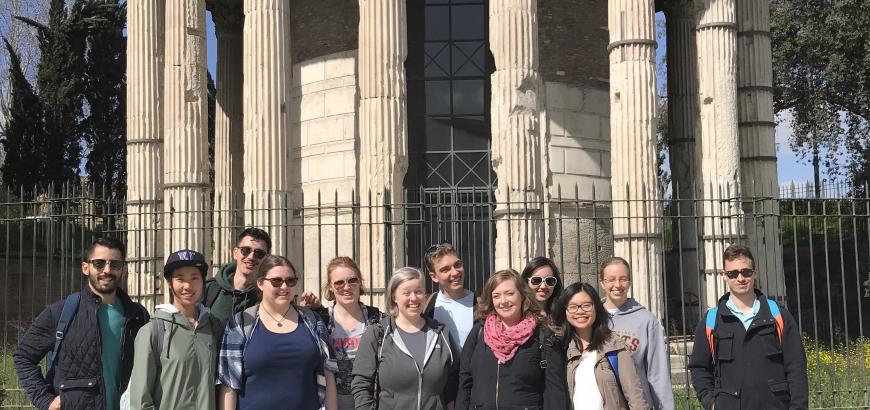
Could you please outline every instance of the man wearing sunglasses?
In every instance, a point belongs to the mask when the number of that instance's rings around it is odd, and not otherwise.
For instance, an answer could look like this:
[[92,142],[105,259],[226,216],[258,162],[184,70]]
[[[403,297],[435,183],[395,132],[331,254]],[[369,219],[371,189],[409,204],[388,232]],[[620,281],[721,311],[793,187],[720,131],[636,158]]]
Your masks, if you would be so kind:
[[423,309],[423,315],[438,321],[446,326],[456,347],[461,349],[474,323],[474,309],[476,305],[476,299],[474,293],[464,288],[464,265],[457,251],[447,242],[430,246],[425,252],[425,260],[431,280],[438,285],[439,291],[429,295],[426,299]]
[[805,353],[800,332],[794,319],[786,310],[754,287],[758,274],[751,251],[743,245],[732,245],[726,249],[723,256],[724,266],[722,277],[726,282],[729,290],[701,320],[696,329],[693,349],[688,366],[692,376],[692,382],[699,400],[705,409],[808,409],[808,385]]
[[[115,239],[99,238],[90,246],[81,265],[81,271],[88,281],[82,290],[50,305],[37,316],[19,343],[13,355],[15,369],[22,387],[33,405],[40,409],[94,409],[115,410],[119,408],[121,392],[125,390],[132,372],[134,339],[137,332],[149,319],[148,313],[140,304],[133,302],[119,286],[126,273],[125,246]],[[47,356],[47,370],[44,376],[41,370],[40,363]]]
[[218,274],[206,281],[202,304],[209,308],[212,315],[225,324],[233,314],[240,312],[260,302],[260,294],[254,282],[253,275],[263,258],[270,253],[271,245],[271,238],[267,232],[258,228],[247,228],[238,235],[237,243],[232,252],[233,261],[223,267]]

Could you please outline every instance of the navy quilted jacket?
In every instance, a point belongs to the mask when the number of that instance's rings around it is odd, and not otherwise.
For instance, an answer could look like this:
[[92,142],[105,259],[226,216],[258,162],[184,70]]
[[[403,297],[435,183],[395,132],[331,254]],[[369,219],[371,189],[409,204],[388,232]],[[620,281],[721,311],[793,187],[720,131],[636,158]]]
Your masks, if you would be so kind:
[[101,299],[86,286],[82,291],[78,310],[66,333],[53,370],[44,377],[38,363],[53,349],[56,330],[64,301],[60,300],[46,307],[36,318],[19,343],[13,355],[15,369],[20,383],[34,406],[46,410],[56,395],[60,395],[63,409],[105,409],[105,389],[110,388],[125,390],[132,370],[134,340],[139,328],[148,322],[149,316],[144,307],[132,301],[127,294],[119,289],[116,294],[124,307],[125,322],[122,343],[122,361],[119,378],[120,386],[105,386],[102,376],[100,329],[97,312]]

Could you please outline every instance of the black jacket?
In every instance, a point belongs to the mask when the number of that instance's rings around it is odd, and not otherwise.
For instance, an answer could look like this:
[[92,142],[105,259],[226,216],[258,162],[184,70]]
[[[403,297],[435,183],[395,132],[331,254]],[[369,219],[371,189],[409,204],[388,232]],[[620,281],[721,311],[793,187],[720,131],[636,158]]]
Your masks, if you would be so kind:
[[459,386],[455,410],[485,409],[516,410],[562,410],[567,408],[566,364],[564,353],[558,340],[549,329],[536,328],[529,340],[518,348],[515,356],[505,364],[499,364],[492,351],[484,341],[483,321],[477,321],[464,344],[460,363]]
[[787,310],[780,308],[783,324],[782,344],[778,342],[776,326],[765,296],[756,289],[756,296],[760,303],[760,311],[746,330],[740,320],[725,306],[731,294],[727,292],[718,302],[717,321],[714,333],[716,360],[712,358],[706,334],[705,318],[701,320],[696,328],[694,346],[689,363],[693,385],[699,400],[705,409],[711,409],[715,403],[715,409],[808,409],[808,385],[805,353],[800,333],[794,319]]
[[[78,309],[66,332],[53,369],[44,377],[38,363],[53,349],[57,325],[65,300],[60,300],[46,307],[35,319],[20,341],[13,355],[14,365],[20,384],[27,394],[32,404],[39,409],[47,409],[56,396],[60,395],[63,409],[105,409],[105,387],[102,376],[100,328],[97,311],[101,301],[87,286],[82,290]],[[127,294],[119,289],[116,294],[123,305],[125,320],[121,351],[122,362],[120,367],[119,386],[111,387],[123,392],[126,388],[132,369],[134,340],[139,328],[149,321],[149,316],[144,307],[132,301]]]

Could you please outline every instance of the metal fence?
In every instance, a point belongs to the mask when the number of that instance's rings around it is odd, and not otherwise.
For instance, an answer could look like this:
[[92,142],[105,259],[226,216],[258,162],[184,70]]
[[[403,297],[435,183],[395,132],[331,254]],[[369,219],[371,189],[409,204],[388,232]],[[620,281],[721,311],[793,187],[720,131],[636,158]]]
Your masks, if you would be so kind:
[[[812,409],[870,407],[870,343],[865,329],[870,328],[870,198],[807,199],[791,198],[666,199],[654,202],[661,216],[631,216],[661,231],[659,251],[662,263],[652,271],[660,272],[662,310],[659,315],[668,337],[672,378],[678,408],[698,408],[686,369],[686,356],[692,349],[691,336],[704,308],[705,279],[704,228],[711,226],[738,228],[708,236],[721,240],[712,253],[719,253],[727,243],[748,242],[755,248],[761,288],[781,300],[798,321],[807,349]],[[490,189],[444,190],[407,190],[396,203],[373,201],[370,195],[342,192],[283,200],[286,209],[256,209],[275,213],[265,229],[286,232],[283,247],[274,252],[287,254],[299,265],[307,290],[321,289],[326,262],[333,256],[346,255],[369,262],[361,266],[368,284],[375,284],[367,302],[379,304],[378,293],[396,264],[423,266],[423,251],[431,244],[449,240],[458,248],[466,266],[466,287],[478,291],[495,266],[498,209],[539,209],[513,222],[543,230],[545,256],[553,258],[563,271],[567,283],[580,280],[596,283],[597,264],[614,253],[613,226],[620,217],[612,214],[615,203],[607,196],[575,189],[541,194],[538,203],[497,203]],[[12,350],[34,316],[49,303],[84,285],[80,269],[83,251],[95,237],[106,235],[125,240],[133,258],[126,286],[152,304],[162,293],[160,268],[168,243],[156,244],[170,237],[181,221],[194,218],[171,204],[152,203],[149,213],[127,214],[128,201],[110,192],[65,187],[36,195],[21,191],[0,191],[0,398],[3,408],[26,407],[27,399],[18,388],[11,360]],[[206,254],[217,268],[229,260],[231,244],[251,209],[215,210],[209,206],[197,219],[208,231]],[[721,205],[724,200],[737,203],[730,213],[698,216],[707,204]],[[362,247],[378,229],[388,237],[387,246],[377,249]],[[221,203],[218,198],[199,198],[207,203]],[[146,229],[143,221],[162,221]],[[707,272],[706,278],[715,281],[717,272]],[[722,292],[721,280],[713,287]],[[630,261],[636,266],[646,261]]]

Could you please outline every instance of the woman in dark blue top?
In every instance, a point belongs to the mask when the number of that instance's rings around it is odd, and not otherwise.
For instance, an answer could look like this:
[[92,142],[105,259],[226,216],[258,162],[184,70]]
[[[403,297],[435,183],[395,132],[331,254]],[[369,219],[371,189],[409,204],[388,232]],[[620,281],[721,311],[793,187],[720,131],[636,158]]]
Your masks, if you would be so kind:
[[218,402],[221,409],[257,410],[264,409],[333,410],[337,409],[334,370],[324,326],[311,311],[293,305],[298,277],[291,263],[283,257],[269,255],[261,263],[254,275],[256,282],[262,293],[262,303],[235,315],[227,327],[220,354],[218,373],[221,390]]

